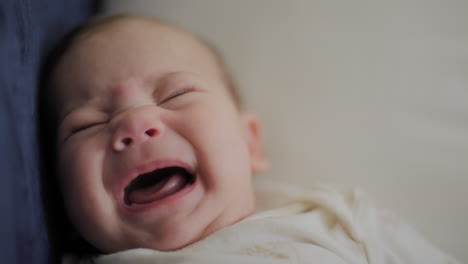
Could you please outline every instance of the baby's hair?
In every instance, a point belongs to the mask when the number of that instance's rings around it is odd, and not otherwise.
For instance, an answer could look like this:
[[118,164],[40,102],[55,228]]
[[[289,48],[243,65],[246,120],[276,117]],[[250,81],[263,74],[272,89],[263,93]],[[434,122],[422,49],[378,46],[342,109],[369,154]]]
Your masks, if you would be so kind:
[[43,63],[38,98],[38,131],[41,165],[41,186],[49,233],[51,263],[59,262],[62,255],[71,255],[77,257],[84,257],[96,255],[102,253],[81,237],[68,218],[60,191],[60,187],[56,173],[56,167],[55,163],[57,159],[56,145],[57,129],[58,122],[52,92],[52,83],[54,71],[66,53],[82,39],[104,30],[109,26],[120,21],[136,19],[174,28],[191,36],[211,52],[220,70],[230,95],[237,109],[241,112],[242,108],[241,99],[234,81],[217,49],[207,41],[183,30],[153,18],[141,16],[123,14],[113,15],[97,16],[80,25],[66,35],[50,53]]

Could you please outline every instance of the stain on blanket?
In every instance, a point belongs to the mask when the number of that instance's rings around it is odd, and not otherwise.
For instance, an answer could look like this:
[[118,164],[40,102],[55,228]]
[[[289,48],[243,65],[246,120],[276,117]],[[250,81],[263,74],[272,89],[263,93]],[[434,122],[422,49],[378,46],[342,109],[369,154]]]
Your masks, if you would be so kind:
[[282,252],[280,252],[274,249],[271,249],[257,245],[251,248],[249,248],[246,250],[247,255],[256,256],[261,256],[277,258],[282,259],[289,259],[290,257],[284,253]]

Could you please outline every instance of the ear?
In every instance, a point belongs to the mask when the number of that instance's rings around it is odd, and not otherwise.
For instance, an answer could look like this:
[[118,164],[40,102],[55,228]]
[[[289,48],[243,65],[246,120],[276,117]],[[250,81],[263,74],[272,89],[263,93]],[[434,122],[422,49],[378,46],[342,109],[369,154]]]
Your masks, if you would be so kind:
[[251,165],[252,171],[255,173],[259,173],[264,171],[269,168],[269,163],[263,148],[261,128],[260,122],[256,116],[250,113],[245,112],[241,114],[241,120],[244,132],[244,136],[246,140],[248,146],[248,150],[250,155]]

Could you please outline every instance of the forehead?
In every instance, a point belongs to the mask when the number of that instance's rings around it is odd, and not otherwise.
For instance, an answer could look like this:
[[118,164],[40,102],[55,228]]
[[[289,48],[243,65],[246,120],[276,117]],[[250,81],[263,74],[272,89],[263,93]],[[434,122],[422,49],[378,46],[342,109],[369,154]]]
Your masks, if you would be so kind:
[[222,81],[222,71],[215,56],[208,47],[191,35],[179,29],[156,22],[139,19],[125,19],[125,20],[113,22],[107,25],[102,25],[78,37],[66,52],[57,66],[52,77],[52,91],[58,109],[74,107],[62,105],[68,102],[71,97],[78,103],[78,98],[88,99],[94,93],[104,92],[116,82],[128,79],[146,80],[151,79],[156,80],[168,73],[177,72],[189,72],[197,74],[203,77]]

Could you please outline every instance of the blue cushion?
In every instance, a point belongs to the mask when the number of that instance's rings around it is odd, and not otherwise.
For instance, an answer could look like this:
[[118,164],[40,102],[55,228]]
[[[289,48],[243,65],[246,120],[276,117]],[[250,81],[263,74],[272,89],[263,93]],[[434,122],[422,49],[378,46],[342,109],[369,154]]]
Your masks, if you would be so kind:
[[0,5],[0,213],[0,262],[12,264],[19,263],[48,263],[48,241],[40,192],[39,179],[39,168],[36,131],[36,98],[41,60],[53,44],[70,29],[91,15],[95,7],[94,1],[72,0],[43,0],[39,1],[27,0],[1,0]]

